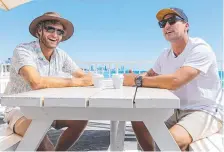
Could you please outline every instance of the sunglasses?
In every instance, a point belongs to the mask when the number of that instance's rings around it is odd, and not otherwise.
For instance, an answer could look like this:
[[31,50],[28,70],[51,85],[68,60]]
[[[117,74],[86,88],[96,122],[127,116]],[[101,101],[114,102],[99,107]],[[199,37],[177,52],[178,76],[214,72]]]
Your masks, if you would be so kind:
[[57,35],[62,36],[64,36],[65,32],[64,30],[55,28],[51,26],[44,26],[44,29],[49,33],[54,33],[56,30]]
[[160,28],[164,28],[165,27],[167,22],[171,25],[175,24],[177,21],[185,21],[180,17],[175,15],[169,18],[165,19],[164,19],[158,22],[158,23],[160,27]]

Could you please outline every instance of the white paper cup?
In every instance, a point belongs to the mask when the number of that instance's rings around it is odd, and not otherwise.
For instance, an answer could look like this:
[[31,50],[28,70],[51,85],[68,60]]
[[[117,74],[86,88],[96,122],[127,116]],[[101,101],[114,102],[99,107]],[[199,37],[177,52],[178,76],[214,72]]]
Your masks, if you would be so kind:
[[115,89],[119,89],[123,87],[123,82],[124,76],[121,74],[114,74],[112,77],[113,85]]
[[93,79],[94,87],[97,88],[101,88],[105,85],[103,85],[104,76],[99,74],[95,74],[93,75]]

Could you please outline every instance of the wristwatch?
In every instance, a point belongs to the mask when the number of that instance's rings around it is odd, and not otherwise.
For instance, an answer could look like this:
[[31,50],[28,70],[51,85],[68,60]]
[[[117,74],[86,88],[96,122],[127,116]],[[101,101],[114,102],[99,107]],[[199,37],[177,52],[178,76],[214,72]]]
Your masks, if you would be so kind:
[[135,83],[137,87],[142,87],[142,76],[138,76],[137,78],[136,76]]

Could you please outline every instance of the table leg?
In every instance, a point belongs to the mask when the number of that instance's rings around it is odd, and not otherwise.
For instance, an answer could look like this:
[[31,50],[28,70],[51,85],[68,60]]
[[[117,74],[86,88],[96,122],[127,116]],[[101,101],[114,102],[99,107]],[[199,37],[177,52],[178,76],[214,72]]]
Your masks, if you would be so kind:
[[155,121],[155,119],[153,120],[147,119],[149,120],[144,120],[144,123],[152,136],[154,140],[157,144],[160,150],[163,151],[180,151],[180,149],[178,145],[176,143],[162,119],[158,119],[158,117]]
[[27,150],[31,151],[35,151],[38,147],[40,143],[44,137],[50,127],[53,122],[53,120],[32,120],[32,121],[24,136],[21,141],[16,150],[17,151],[27,151]]
[[126,122],[124,121],[111,121],[110,137],[110,151],[123,151],[124,149],[124,140],[125,136]]
[[125,137],[126,123],[125,121],[119,121],[118,126],[117,133],[116,142],[117,140],[116,145],[116,150],[119,151],[123,151],[124,149],[124,143]]
[[116,141],[117,131],[118,121],[111,121],[110,126],[110,151],[116,151]]

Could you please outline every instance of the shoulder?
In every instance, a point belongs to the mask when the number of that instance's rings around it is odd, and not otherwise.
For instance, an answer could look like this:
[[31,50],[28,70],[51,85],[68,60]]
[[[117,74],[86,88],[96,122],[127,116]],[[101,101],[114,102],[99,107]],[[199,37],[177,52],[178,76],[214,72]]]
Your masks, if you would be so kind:
[[24,52],[30,52],[34,51],[34,50],[36,46],[36,42],[34,41],[27,43],[22,43],[18,45],[17,45],[14,51],[15,52],[19,52],[24,51],[22,52],[26,51]]
[[215,59],[216,57],[214,52],[210,45],[202,39],[200,38],[190,38],[190,43],[188,57],[193,58],[211,59]]
[[196,38],[191,38],[190,36],[189,41],[189,45],[190,45],[189,47],[191,50],[203,52],[213,52],[212,48],[211,47],[207,42],[200,38],[194,37]]

